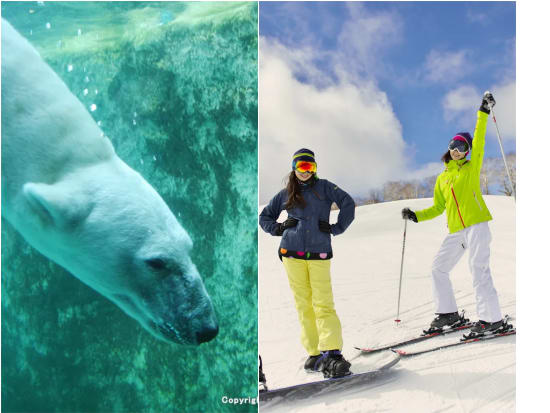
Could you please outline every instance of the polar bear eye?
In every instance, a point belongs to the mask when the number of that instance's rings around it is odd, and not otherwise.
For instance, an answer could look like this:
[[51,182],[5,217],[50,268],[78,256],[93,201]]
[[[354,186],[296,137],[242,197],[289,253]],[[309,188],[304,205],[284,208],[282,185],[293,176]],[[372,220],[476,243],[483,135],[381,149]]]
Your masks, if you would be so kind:
[[167,266],[166,262],[162,259],[160,258],[152,258],[154,259],[149,259],[145,260],[145,261],[147,265],[155,270],[162,270],[166,268]]

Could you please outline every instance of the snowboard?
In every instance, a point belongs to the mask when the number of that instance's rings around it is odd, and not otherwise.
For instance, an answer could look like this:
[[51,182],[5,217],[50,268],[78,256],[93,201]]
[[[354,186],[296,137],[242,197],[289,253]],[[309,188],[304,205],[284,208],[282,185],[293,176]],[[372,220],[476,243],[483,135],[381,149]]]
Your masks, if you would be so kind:
[[265,391],[259,393],[259,400],[262,405],[266,406],[285,401],[291,401],[303,399],[339,390],[343,390],[355,386],[363,385],[374,380],[386,371],[399,362],[401,356],[388,350],[386,356],[382,358],[379,365],[367,371],[338,378],[331,378]]

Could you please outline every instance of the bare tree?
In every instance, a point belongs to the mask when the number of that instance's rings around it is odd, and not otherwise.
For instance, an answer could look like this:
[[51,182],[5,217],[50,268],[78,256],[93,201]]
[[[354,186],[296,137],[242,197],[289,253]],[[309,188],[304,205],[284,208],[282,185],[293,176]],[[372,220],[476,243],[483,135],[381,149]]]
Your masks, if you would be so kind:
[[435,184],[437,179],[437,175],[432,175],[434,176],[427,177],[422,180],[422,193],[423,197],[432,197],[433,195]]
[[490,166],[486,163],[484,163],[480,173],[480,182],[482,194],[489,195],[489,187],[490,175],[489,170]]
[[417,189],[417,185],[415,185],[414,180],[413,182],[409,182],[399,183],[401,184],[401,188],[400,192],[401,198],[399,199],[412,199],[417,198],[418,191]]
[[508,174],[503,164],[500,170],[500,182],[503,188],[499,192],[503,193],[508,196],[512,196],[513,192],[516,190],[516,156],[515,152],[511,152],[513,153],[506,154],[506,160],[510,173],[511,183],[513,186],[514,191],[512,189],[508,175]]
[[366,199],[365,204],[373,204],[382,202],[384,198],[383,197],[383,192],[379,189],[371,189],[368,194],[367,201]]
[[383,188],[383,193],[384,201],[392,201],[397,200],[404,199],[402,192],[403,187],[403,183],[398,181],[390,181],[385,184]]

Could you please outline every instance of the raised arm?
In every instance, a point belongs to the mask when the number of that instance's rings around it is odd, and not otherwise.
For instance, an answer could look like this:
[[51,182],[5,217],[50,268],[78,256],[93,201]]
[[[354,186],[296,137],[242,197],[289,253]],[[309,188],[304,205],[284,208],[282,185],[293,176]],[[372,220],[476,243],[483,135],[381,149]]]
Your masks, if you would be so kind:
[[486,130],[488,117],[490,113],[490,108],[496,104],[494,98],[490,92],[485,92],[481,105],[477,114],[477,120],[473,140],[471,154],[471,161],[473,169],[477,173],[474,175],[479,177],[483,162],[485,141]]

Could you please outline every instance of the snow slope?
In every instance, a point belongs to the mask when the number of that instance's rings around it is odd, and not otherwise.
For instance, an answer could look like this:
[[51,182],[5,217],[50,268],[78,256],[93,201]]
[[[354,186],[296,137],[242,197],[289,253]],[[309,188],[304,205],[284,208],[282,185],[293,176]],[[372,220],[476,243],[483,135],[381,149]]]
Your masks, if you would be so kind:
[[[354,358],[358,353],[352,346],[375,346],[416,335],[434,319],[430,275],[431,262],[447,232],[445,216],[418,224],[408,222],[401,302],[400,325],[395,324],[404,221],[400,217],[400,209],[407,206],[414,210],[431,206],[431,198],[391,202],[357,207],[355,220],[344,234],[333,238],[332,278],[336,309],[343,325],[344,345],[343,353],[352,363],[352,371],[359,372],[376,362],[373,355]],[[261,412],[318,412],[325,408],[340,412],[515,412],[515,336],[482,342],[402,360],[393,370],[375,383],[297,403],[261,408]],[[300,343],[300,330],[293,299],[284,270],[277,256],[278,239],[259,230],[259,349],[269,387],[274,388],[319,379],[321,375],[304,373],[302,367],[307,356]],[[501,196],[484,196],[493,217],[490,226],[493,237],[491,248],[491,268],[503,314],[510,314],[515,325],[515,204],[513,198]],[[450,274],[458,304],[472,320],[477,320],[474,294],[466,254]],[[436,338],[405,348],[412,351],[439,343],[457,340],[461,335],[457,334]],[[336,222],[336,210],[330,221]]]

